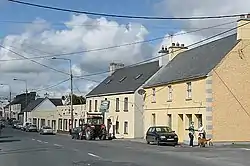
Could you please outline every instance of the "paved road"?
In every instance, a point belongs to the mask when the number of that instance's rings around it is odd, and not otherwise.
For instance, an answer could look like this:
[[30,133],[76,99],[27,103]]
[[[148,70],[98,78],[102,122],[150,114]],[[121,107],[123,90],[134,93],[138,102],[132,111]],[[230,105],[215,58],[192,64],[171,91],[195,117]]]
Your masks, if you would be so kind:
[[250,162],[249,158],[250,154],[250,149],[244,148],[232,148],[228,147],[220,148],[207,148],[203,149],[199,148],[178,147],[158,146],[144,144],[135,142],[118,140],[108,141],[89,141],[73,140],[67,136],[58,135],[54,136],[48,135],[40,135],[36,133],[28,133],[8,128],[5,128],[2,137],[0,137],[0,165],[3,166],[66,166],[119,166],[164,166],[182,166],[180,165],[190,166],[249,166]]

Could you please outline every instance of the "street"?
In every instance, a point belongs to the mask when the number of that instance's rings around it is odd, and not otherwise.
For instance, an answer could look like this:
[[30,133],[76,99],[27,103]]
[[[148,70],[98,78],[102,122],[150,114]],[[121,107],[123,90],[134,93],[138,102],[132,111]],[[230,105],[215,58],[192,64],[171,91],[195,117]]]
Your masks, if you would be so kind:
[[37,133],[30,133],[12,129],[7,127],[3,131],[2,135],[0,138],[0,160],[1,166],[34,166],[32,165],[41,166],[89,166],[93,165],[96,166],[120,166],[124,165],[131,166],[169,166],[179,166],[183,165],[188,166],[209,166],[213,165],[218,166],[249,166],[250,162],[249,158],[250,154],[250,149],[238,147],[237,148],[227,147],[196,148],[146,145],[148,144],[122,140],[104,141],[95,141],[73,140],[68,135],[40,135]]

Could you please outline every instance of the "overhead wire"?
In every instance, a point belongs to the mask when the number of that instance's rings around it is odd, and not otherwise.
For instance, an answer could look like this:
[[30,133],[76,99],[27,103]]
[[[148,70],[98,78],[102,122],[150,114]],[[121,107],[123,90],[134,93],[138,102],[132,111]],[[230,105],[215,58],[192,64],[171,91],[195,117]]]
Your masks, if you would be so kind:
[[61,81],[53,85],[48,86],[44,88],[38,89],[32,89],[34,90],[38,91],[37,92],[51,89],[60,85],[70,80],[70,78],[69,77],[68,79]]
[[[94,52],[102,51],[117,48],[124,47],[128,46],[135,45],[139,44],[152,42],[164,39],[171,37],[177,36],[184,35],[191,33],[199,32],[205,30],[211,29],[217,27],[227,25],[234,23],[235,23],[235,21],[231,21],[225,23],[216,25],[203,28],[202,28],[195,30],[185,32],[177,33],[172,35],[162,36],[146,40],[142,40],[134,42],[122,44],[120,45],[116,45],[100,48],[96,48],[92,49],[84,50],[73,52],[64,53],[56,54],[52,54],[41,56],[31,57],[28,59],[44,59],[54,57],[64,56],[68,55],[72,55],[85,53]],[[3,62],[8,61],[12,61],[25,60],[23,59],[7,59],[5,60],[0,60],[1,63],[1,61]],[[36,50],[38,50],[37,47]]]
[[210,16],[201,16],[183,17],[165,17],[149,16],[145,16],[127,15],[121,15],[115,14],[101,13],[84,11],[69,9],[56,7],[31,3],[23,1],[15,0],[7,0],[10,2],[24,5],[34,7],[40,8],[53,10],[58,11],[74,13],[91,15],[96,16],[110,17],[117,18],[136,19],[156,20],[196,20],[213,19],[232,18],[233,18],[246,15],[249,13],[243,14],[245,13],[237,14],[224,15]]

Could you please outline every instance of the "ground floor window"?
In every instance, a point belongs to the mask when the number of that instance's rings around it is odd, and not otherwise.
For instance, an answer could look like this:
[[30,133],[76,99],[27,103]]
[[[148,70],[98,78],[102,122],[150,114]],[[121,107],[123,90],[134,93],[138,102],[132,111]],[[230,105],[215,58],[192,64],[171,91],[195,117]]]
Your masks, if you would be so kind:
[[58,122],[58,129],[61,130],[63,129],[62,124],[62,119],[59,119]]
[[45,126],[45,119],[41,119],[41,127],[44,126]]
[[52,120],[52,129],[55,130],[56,130],[56,120]]
[[49,119],[47,122],[48,127],[49,126],[51,126],[50,121]]
[[33,124],[37,125],[37,118],[33,118]]
[[128,134],[128,122],[126,120],[124,123],[124,134]]
[[66,131],[67,131],[68,127],[68,120],[66,119],[64,119],[63,126],[63,130]]
[[74,127],[77,127],[77,119],[75,119],[74,123]]

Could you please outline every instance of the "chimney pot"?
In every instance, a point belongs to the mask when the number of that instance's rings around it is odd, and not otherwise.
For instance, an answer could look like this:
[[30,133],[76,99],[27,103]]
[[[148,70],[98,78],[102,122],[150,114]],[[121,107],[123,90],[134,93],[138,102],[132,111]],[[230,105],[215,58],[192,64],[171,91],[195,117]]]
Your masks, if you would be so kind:
[[166,52],[168,50],[166,46],[165,48]]
[[184,47],[186,45],[182,44],[181,43],[181,47]]
[[175,43],[172,43],[172,46],[175,46]]
[[176,45],[178,47],[181,45],[177,42]]

